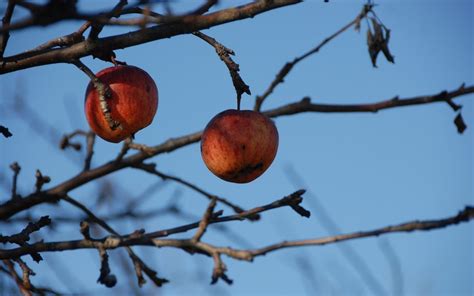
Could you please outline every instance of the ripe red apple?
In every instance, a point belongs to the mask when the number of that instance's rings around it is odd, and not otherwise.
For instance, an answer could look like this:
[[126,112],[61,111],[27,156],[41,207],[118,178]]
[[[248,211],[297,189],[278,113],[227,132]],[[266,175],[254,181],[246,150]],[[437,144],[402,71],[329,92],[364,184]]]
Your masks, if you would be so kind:
[[99,93],[91,81],[86,89],[85,108],[85,112],[87,120],[92,130],[99,136],[107,141],[117,143],[131,136],[138,131],[146,127],[152,122],[158,106],[158,91],[153,79],[144,70],[133,66],[119,65],[104,69],[96,74],[97,78],[103,83],[109,85],[111,92],[111,97],[106,99],[110,112],[111,118],[120,123],[122,128],[111,129],[100,106]]
[[272,120],[261,113],[247,110],[242,111],[238,110],[226,110],[215,116],[207,125],[202,135],[201,142],[201,154],[204,162],[210,171],[221,179],[231,182],[238,183],[247,183],[255,179],[265,172],[275,158],[278,146],[278,132]]

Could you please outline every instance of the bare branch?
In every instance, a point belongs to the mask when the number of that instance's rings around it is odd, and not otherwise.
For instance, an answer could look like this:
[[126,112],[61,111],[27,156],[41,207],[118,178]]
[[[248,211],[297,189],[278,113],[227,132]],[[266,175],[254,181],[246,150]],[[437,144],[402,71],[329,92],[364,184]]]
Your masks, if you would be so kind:
[[465,222],[468,222],[474,218],[474,207],[467,206],[467,207],[454,216],[443,219],[435,220],[416,220],[392,226],[389,226],[373,230],[337,235],[323,238],[319,238],[295,241],[287,241],[272,245],[259,249],[251,251],[253,257],[264,255],[273,251],[285,248],[307,246],[317,246],[335,243],[343,241],[368,237],[376,237],[384,234],[400,232],[425,231],[436,229],[443,228]]
[[317,46],[300,56],[295,58],[294,60],[285,64],[280,70],[265,92],[261,96],[257,96],[254,108],[255,111],[260,111],[262,105],[264,101],[274,90],[278,85],[284,82],[284,79],[289,73],[295,65],[310,56],[318,52],[321,48],[339,35],[353,26],[357,26],[362,18],[363,19],[372,8],[372,5],[364,5],[362,10],[356,17],[356,18],[333,34],[326,38],[320,43]]
[[[30,245],[27,243],[30,239],[30,234],[37,231],[46,226],[51,224],[51,219],[47,216],[43,216],[36,222],[29,222],[28,224],[20,233],[9,236],[4,236],[0,234],[0,243],[4,244],[9,243],[16,244],[23,247],[27,247]],[[30,254],[33,260],[38,262],[42,260],[41,254],[34,252]]]
[[[142,274],[142,269],[146,274],[157,286],[161,286],[169,281],[165,279],[157,277],[157,272],[148,267],[134,252],[131,247],[127,246],[125,248],[133,262],[136,272],[139,285],[141,286],[146,282]],[[99,225],[113,235],[121,239],[121,235],[103,220],[96,216],[94,213],[81,203],[69,196],[66,195],[61,198],[84,212],[87,214],[91,221]],[[116,278],[114,275],[109,275],[110,271],[108,268],[108,261],[104,262],[104,256],[107,256],[103,245],[99,245],[98,249],[100,253],[103,264],[107,263],[107,266],[104,266],[104,272],[101,266],[101,274],[98,281],[109,287],[115,286]],[[81,232],[87,240],[91,241],[88,229],[90,228],[87,223],[81,222]],[[142,231],[138,231],[129,236],[135,239],[142,236]],[[103,248],[104,252],[101,252]]]
[[33,294],[32,293],[29,288],[25,287],[23,281],[20,276],[19,276],[15,270],[14,265],[10,260],[3,260],[3,263],[7,266],[8,270],[8,272],[10,275],[14,280],[18,287],[20,291],[23,296],[30,296]]
[[[16,4],[14,0],[8,0],[7,8],[6,8],[4,17],[2,19],[2,26],[5,27],[10,25],[11,18]],[[4,30],[0,36],[0,59],[3,58],[4,54],[8,41],[8,40],[10,36],[8,28],[7,30]]]
[[[301,203],[303,199],[302,196],[306,190],[301,189],[293,193],[280,199],[266,205],[261,206],[229,216],[219,217],[222,213],[220,212],[215,212],[211,219],[209,220],[208,224],[212,224],[233,221],[237,221],[250,220],[249,218],[253,217],[258,214],[267,211],[282,207],[302,204]],[[166,237],[173,234],[185,232],[189,230],[194,229],[199,227],[200,221],[197,222],[173,228],[157,231],[146,234],[147,237],[151,238]]]
[[444,91],[434,95],[427,95],[401,99],[398,96],[391,99],[381,101],[373,103],[363,104],[354,104],[350,105],[342,104],[312,104],[310,98],[306,97],[300,101],[295,103],[289,104],[270,110],[263,112],[265,114],[270,117],[275,117],[295,114],[303,112],[338,113],[354,113],[358,112],[375,113],[381,110],[406,106],[420,105],[441,102],[446,102],[458,97],[474,93],[474,85],[451,91]]
[[189,15],[201,15],[209,11],[210,8],[218,3],[218,0],[207,0],[207,1],[193,11],[188,14]]
[[[60,184],[42,193],[41,195],[35,194],[30,195],[14,203],[10,201],[0,205],[0,219],[6,219],[24,210],[44,202],[53,202],[57,201],[59,195],[74,189],[90,181],[122,169],[129,167],[135,167],[147,159],[162,153],[167,153],[194,143],[198,142],[201,137],[202,131],[201,131],[176,138],[172,138],[159,145],[150,147],[148,153],[140,152],[117,161],[111,161],[87,172],[83,172]],[[276,117],[306,112],[338,113],[357,112],[368,112],[373,113],[380,110],[400,107],[404,106],[421,105],[448,101],[461,96],[474,93],[474,84],[473,86],[463,87],[453,91],[445,91],[435,95],[427,96],[423,96],[401,99],[397,97],[387,100],[374,103],[364,104],[345,105],[327,104],[312,104],[309,98],[305,98],[301,101],[283,106],[263,112],[266,115],[270,117]]]
[[[131,167],[136,168],[157,176],[165,180],[172,180],[185,186],[205,196],[210,200],[215,199],[221,203],[233,209],[237,213],[241,213],[245,211],[242,208],[236,205],[224,198],[214,195],[191,183],[175,176],[168,175],[156,170],[156,165],[152,163],[150,164],[140,163]],[[254,217],[250,217],[251,220],[258,220],[260,216],[256,215]]]
[[[119,1],[116,5],[110,12],[105,15],[105,18],[110,19],[119,16],[123,8],[128,4],[128,0],[119,0]],[[97,39],[105,24],[102,23],[100,24],[93,22],[92,21],[91,30],[89,34],[89,39]]]
[[96,136],[94,132],[90,131],[89,131],[86,136],[86,156],[84,162],[84,171],[86,171],[90,170],[91,166],[92,159],[94,152],[94,147]]
[[216,205],[216,197],[214,197],[209,204],[200,222],[199,221],[199,226],[195,234],[192,239],[195,242],[201,241],[200,240],[204,234],[213,216],[214,209]]
[[231,55],[235,54],[233,50],[228,48],[224,46],[215,39],[207,35],[200,32],[194,32],[193,35],[197,36],[215,48],[216,52],[220,59],[224,62],[228,69],[231,76],[234,87],[236,91],[237,97],[237,110],[240,110],[240,105],[241,97],[243,93],[251,94],[249,86],[244,82],[239,73],[240,69],[238,64],[237,64],[232,60]]
[[32,289],[32,285],[30,281],[30,276],[34,276],[35,274],[20,257],[16,259],[13,260],[18,263],[18,264],[22,270],[22,279],[23,285],[26,289],[30,290]]
[[37,168],[35,176],[36,178],[35,189],[36,191],[34,192],[38,193],[40,192],[44,184],[49,183],[51,180],[52,179],[48,176],[43,176],[40,170],[38,169]]
[[66,148],[70,147],[77,151],[81,150],[82,146],[80,143],[75,142],[71,142],[71,140],[75,137],[79,135],[83,136],[87,136],[87,132],[86,132],[82,130],[77,130],[69,134],[67,134],[62,137],[59,145],[62,150],[66,149]]
[[89,240],[91,240],[90,231],[89,223],[86,221],[81,221],[80,224],[80,230],[81,234],[84,236],[84,239]]
[[21,170],[21,169],[20,165],[16,162],[15,162],[11,164],[10,167],[14,173],[13,178],[12,186],[12,190],[11,199],[13,200],[17,200],[21,198],[21,197],[17,192],[17,184],[18,176]]
[[204,15],[185,16],[178,22],[163,26],[155,26],[148,28],[109,37],[101,38],[94,40],[86,40],[64,48],[49,50],[30,57],[19,59],[15,56],[8,57],[3,59],[3,64],[0,65],[0,74],[6,73],[37,66],[55,63],[70,63],[83,57],[103,52],[110,52],[116,49],[120,49],[183,34],[187,34],[215,26],[252,17],[270,10],[276,9],[285,6],[300,3],[302,0],[275,0],[271,1],[258,1],[237,7],[225,9]]
[[225,264],[223,262],[219,253],[216,252],[212,254],[212,255],[214,262],[214,267],[211,280],[211,284],[216,284],[219,279],[221,279],[228,284],[230,285],[234,282],[226,275],[227,268]]
[[256,257],[265,255],[271,252],[291,247],[318,246],[337,243],[343,241],[369,237],[374,237],[390,233],[420,231],[426,231],[443,228],[449,226],[456,225],[474,219],[474,207],[467,207],[455,215],[444,219],[432,220],[417,220],[392,226],[380,228],[374,230],[364,231],[319,238],[291,241],[285,241],[264,247],[259,249],[247,250],[240,250],[227,247],[219,247],[209,244],[201,242],[195,242],[190,239],[186,240],[178,239],[151,239],[144,235],[138,237],[134,236],[130,238],[111,236],[98,240],[82,240],[44,243],[40,242],[35,244],[14,249],[4,250],[0,250],[0,259],[16,258],[34,252],[48,252],[80,249],[95,248],[113,249],[121,247],[136,245],[177,248],[188,252],[204,254],[214,257],[215,262],[219,263],[219,259],[215,256],[225,255],[238,260],[251,261]]
[[12,243],[20,245],[30,240],[30,234],[37,231],[46,226],[50,225],[51,221],[49,217],[50,216],[43,216],[36,222],[30,222],[20,233],[9,236],[6,236],[0,235],[0,243]]
[[145,153],[149,155],[153,155],[153,148],[144,144],[142,144],[136,143],[132,141],[128,143],[128,144],[129,149],[132,149],[140,151]]

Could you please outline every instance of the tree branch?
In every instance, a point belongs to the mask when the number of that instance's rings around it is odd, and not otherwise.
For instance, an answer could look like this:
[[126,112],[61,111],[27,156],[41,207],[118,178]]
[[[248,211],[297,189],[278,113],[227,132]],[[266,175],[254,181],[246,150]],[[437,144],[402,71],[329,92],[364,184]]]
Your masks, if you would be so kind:
[[101,38],[94,40],[88,39],[70,46],[58,49],[53,49],[20,59],[15,56],[8,57],[1,60],[0,69],[0,74],[16,71],[23,69],[44,65],[58,63],[70,63],[83,57],[96,54],[102,52],[110,52],[116,49],[120,49],[175,36],[190,33],[226,23],[253,17],[264,12],[289,5],[300,3],[302,0],[275,0],[271,1],[256,1],[242,6],[225,9],[212,13],[204,15],[192,15],[183,17],[179,22],[161,25],[109,37]]
[[426,231],[443,228],[465,222],[468,222],[474,218],[474,207],[467,206],[467,207],[454,216],[443,219],[435,220],[416,220],[392,226],[388,226],[374,230],[364,231],[338,235],[328,237],[293,241],[287,241],[275,244],[259,249],[253,250],[250,252],[252,257],[265,255],[270,252],[286,248],[306,246],[318,246],[336,243],[338,242],[369,237],[377,237],[386,234],[400,232]]
[[50,252],[94,248],[101,246],[107,249],[113,249],[126,246],[134,246],[139,245],[146,246],[169,247],[187,250],[190,248],[199,253],[204,252],[208,254],[214,253],[223,254],[235,259],[248,261],[252,261],[255,257],[262,256],[274,251],[292,247],[315,246],[327,245],[360,238],[375,237],[386,234],[401,232],[426,231],[443,228],[474,220],[474,208],[469,206],[464,209],[453,216],[444,219],[432,220],[416,220],[392,226],[389,226],[367,231],[362,231],[326,237],[302,240],[290,241],[286,241],[267,246],[259,249],[247,250],[241,250],[222,247],[217,247],[206,243],[200,242],[195,243],[191,240],[167,239],[151,239],[145,235],[138,238],[134,237],[117,239],[116,237],[108,237],[98,240],[81,240],[43,243],[45,242],[39,242],[32,245],[6,250],[0,250],[0,259],[6,259],[15,258],[36,252]]
[[263,95],[257,97],[255,102],[254,111],[260,111],[262,105],[264,101],[274,90],[278,85],[284,82],[284,79],[289,73],[295,65],[310,56],[318,52],[325,45],[342,33],[348,29],[353,26],[359,26],[360,21],[371,11],[372,7],[371,5],[364,5],[362,10],[356,17],[356,18],[336,32],[325,39],[315,47],[302,55],[296,58],[292,61],[285,64],[280,70]]
[[18,176],[21,170],[21,166],[16,162],[15,162],[11,164],[10,167],[14,174],[13,175],[12,187],[11,194],[11,200],[17,200],[21,198],[21,194],[20,196],[17,191],[17,186]]
[[[10,24],[11,19],[16,4],[14,0],[8,0],[7,8],[6,8],[4,17],[2,19],[2,25],[3,27],[11,25]],[[0,59],[2,59],[10,36],[8,28],[7,30],[3,31],[0,37]]]
[[408,106],[428,104],[440,102],[448,102],[455,98],[474,93],[474,85],[466,87],[463,85],[459,88],[452,91],[443,91],[435,95],[428,95],[402,99],[397,96],[391,99],[381,101],[373,103],[361,104],[320,104],[312,103],[309,97],[304,98],[298,102],[289,104],[270,110],[263,112],[265,114],[270,117],[275,117],[300,113],[305,112],[334,113],[357,113],[362,112],[371,113],[375,113],[381,110],[395,108],[404,106]]
[[215,48],[215,50],[220,59],[224,62],[229,71],[237,96],[237,110],[240,110],[240,105],[241,97],[243,93],[251,94],[249,86],[244,82],[239,73],[240,69],[239,65],[232,60],[231,55],[235,54],[233,50],[226,47],[220,43],[215,39],[207,35],[200,32],[194,32],[193,34],[206,42]]
[[214,213],[214,209],[216,205],[216,198],[214,197],[209,204],[200,222],[197,230],[195,234],[192,239],[195,243],[196,242],[200,241],[206,230],[212,218]]
[[8,270],[8,274],[13,278],[18,287],[18,288],[23,296],[31,296],[32,294],[29,288],[25,286],[23,281],[20,276],[19,276],[15,270],[14,265],[10,260],[3,260],[3,263],[7,266]]
[[[156,164],[150,164],[140,163],[131,167],[142,170],[149,173],[157,176],[164,180],[172,180],[185,186],[205,196],[210,200],[215,199],[219,202],[233,209],[237,213],[241,213],[245,211],[242,208],[238,206],[224,198],[215,195],[210,193],[199,187],[187,181],[182,179],[175,176],[168,175],[156,170]],[[250,217],[251,220],[258,220],[260,216],[256,215],[254,217]]]
[[[0,205],[0,220],[6,219],[24,210],[45,202],[57,202],[58,195],[66,193],[90,181],[120,170],[129,167],[134,167],[141,163],[147,159],[162,153],[167,153],[199,141],[203,131],[200,131],[176,138],[172,138],[159,145],[149,147],[146,153],[141,151],[124,158],[119,161],[113,160],[100,166],[90,170],[82,172],[66,181],[38,194],[32,194],[16,202],[8,201]],[[341,105],[329,104],[312,104],[308,97],[298,102],[286,105],[263,112],[266,115],[270,117],[276,117],[306,112],[339,113],[356,112],[369,112],[373,113],[380,110],[407,106],[429,104],[439,102],[447,102],[461,96],[474,93],[474,85],[466,87],[463,85],[455,91],[444,91],[438,94],[430,96],[424,96],[402,99],[396,97],[392,99],[368,104]]]
[[[146,281],[141,271],[145,271],[146,275],[158,286],[161,286],[169,281],[165,279],[156,277],[157,272],[147,266],[140,257],[138,257],[130,246],[126,246],[125,248],[135,268],[139,286],[142,286]],[[86,206],[69,196],[66,195],[61,198],[84,212],[87,214],[91,221],[99,225],[107,231],[117,237],[122,239],[121,235],[103,220],[98,217],[90,210]],[[101,271],[99,281],[108,287],[114,286],[116,281],[115,276],[110,275],[110,269],[108,269],[108,256],[105,251],[104,247],[101,244],[98,248],[101,258]],[[132,237],[141,237],[141,232],[135,232],[129,236]],[[91,240],[91,239],[88,235],[84,235],[86,239]],[[82,226],[81,224],[81,232],[84,232]]]

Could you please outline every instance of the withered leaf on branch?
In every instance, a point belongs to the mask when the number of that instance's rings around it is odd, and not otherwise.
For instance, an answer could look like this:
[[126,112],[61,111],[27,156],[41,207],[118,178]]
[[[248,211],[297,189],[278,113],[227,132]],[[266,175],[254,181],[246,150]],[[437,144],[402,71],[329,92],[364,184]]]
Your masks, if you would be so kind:
[[375,18],[371,18],[372,23],[374,32],[372,32],[369,26],[367,33],[367,42],[369,53],[373,66],[377,67],[376,63],[377,57],[381,50],[388,62],[394,63],[394,58],[389,49],[388,44],[390,37],[390,30],[380,24]]
[[102,248],[98,250],[101,258],[101,265],[99,279],[96,281],[104,285],[109,288],[113,287],[116,285],[117,281],[116,276],[112,274],[109,266],[108,257],[109,259],[107,252]]
[[457,128],[458,133],[461,134],[466,130],[467,126],[464,121],[462,116],[460,112],[456,117],[455,116],[454,122]]
[[0,133],[6,138],[13,136],[12,135],[12,134],[7,127],[0,125]]

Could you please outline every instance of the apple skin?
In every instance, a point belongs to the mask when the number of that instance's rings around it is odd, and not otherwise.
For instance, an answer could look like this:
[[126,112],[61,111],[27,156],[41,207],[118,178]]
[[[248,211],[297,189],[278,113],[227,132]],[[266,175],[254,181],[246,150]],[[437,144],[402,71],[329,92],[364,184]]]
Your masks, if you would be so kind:
[[112,119],[117,121],[121,124],[122,129],[118,128],[114,130],[110,128],[100,107],[99,94],[91,81],[87,88],[85,98],[85,112],[87,120],[91,128],[98,136],[107,141],[117,143],[131,136],[138,131],[151,124],[157,110],[158,104],[158,91],[155,83],[148,73],[137,67],[125,65],[119,65],[104,69],[96,74],[100,81],[108,85],[111,91],[111,97],[106,100],[110,110]]
[[213,174],[226,181],[237,183],[247,183],[252,181],[264,173],[273,161],[277,153],[279,138],[277,129],[273,121],[264,115],[258,112],[247,110],[226,110],[216,115],[207,125],[202,135],[201,142],[201,152],[202,158],[207,167]]

